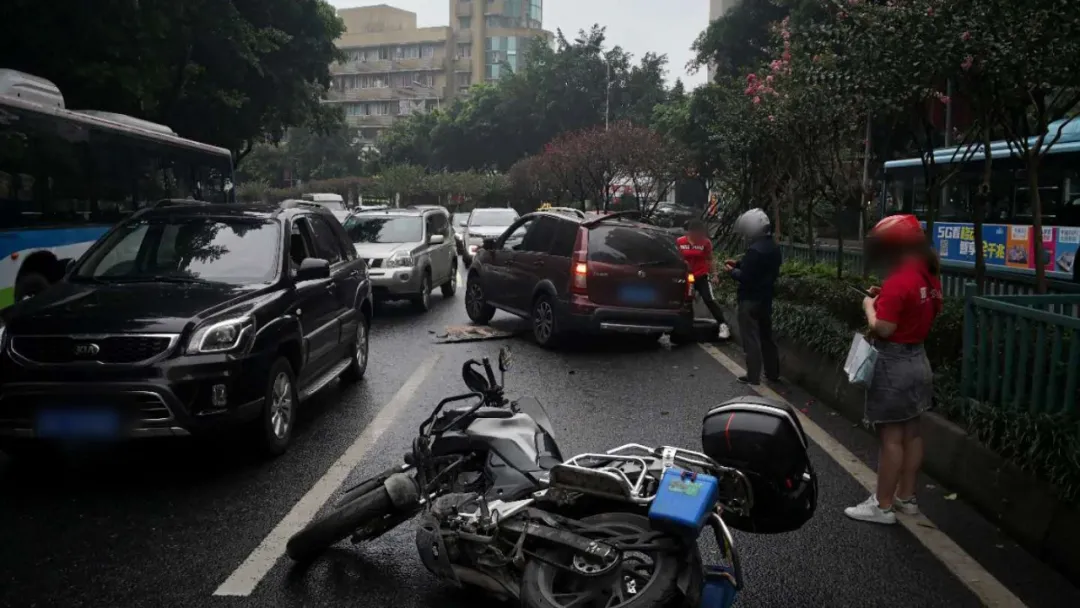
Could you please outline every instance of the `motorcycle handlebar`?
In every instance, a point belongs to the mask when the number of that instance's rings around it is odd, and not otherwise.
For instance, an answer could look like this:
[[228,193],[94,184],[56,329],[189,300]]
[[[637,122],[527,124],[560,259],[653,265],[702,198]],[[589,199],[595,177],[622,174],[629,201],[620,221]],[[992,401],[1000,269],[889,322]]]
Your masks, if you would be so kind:
[[490,386],[493,387],[498,386],[490,361],[489,357],[483,357],[482,361],[488,380]]

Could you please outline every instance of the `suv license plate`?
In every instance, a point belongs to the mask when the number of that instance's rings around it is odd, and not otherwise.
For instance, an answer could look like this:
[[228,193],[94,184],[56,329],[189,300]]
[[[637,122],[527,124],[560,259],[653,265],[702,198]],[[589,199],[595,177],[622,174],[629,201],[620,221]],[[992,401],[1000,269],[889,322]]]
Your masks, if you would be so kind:
[[36,423],[36,435],[41,438],[60,439],[114,439],[120,435],[120,419],[118,414],[115,410],[107,409],[47,409],[39,411]]
[[654,302],[656,298],[656,293],[654,289],[648,286],[638,285],[627,285],[620,288],[620,300],[629,304],[646,304]]

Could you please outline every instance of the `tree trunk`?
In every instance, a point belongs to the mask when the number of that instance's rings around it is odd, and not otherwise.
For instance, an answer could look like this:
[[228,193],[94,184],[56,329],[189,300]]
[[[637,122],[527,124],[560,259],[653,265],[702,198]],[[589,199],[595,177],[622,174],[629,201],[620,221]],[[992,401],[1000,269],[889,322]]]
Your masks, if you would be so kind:
[[813,266],[817,264],[816,248],[814,230],[814,200],[811,196],[807,207],[808,213],[807,231],[810,262]]
[[1045,263],[1044,264],[1045,251],[1042,233],[1043,221],[1040,195],[1039,190],[1039,156],[1030,151],[1027,157],[1028,183],[1030,192],[1033,218],[1032,233],[1033,244],[1037,294],[1045,294],[1047,289]]
[[974,201],[973,215],[974,227],[975,264],[975,274],[977,293],[982,296],[985,292],[986,272],[985,255],[982,236],[985,210],[990,196],[992,173],[992,156],[990,150],[991,139],[988,127],[983,133],[984,166],[982,182]]
[[842,224],[843,220],[843,212],[838,210],[837,213],[837,239],[838,243],[837,252],[837,279],[843,279],[844,261],[844,237]]

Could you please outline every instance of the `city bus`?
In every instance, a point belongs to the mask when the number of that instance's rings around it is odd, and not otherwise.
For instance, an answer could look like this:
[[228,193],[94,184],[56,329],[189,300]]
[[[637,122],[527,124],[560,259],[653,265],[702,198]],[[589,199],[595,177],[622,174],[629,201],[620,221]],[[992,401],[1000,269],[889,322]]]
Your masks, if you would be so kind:
[[[1050,134],[1062,134],[1044,153],[1040,166],[1039,189],[1043,220],[1042,239],[1044,247],[1043,263],[1048,278],[1072,280],[1077,249],[1080,244],[1080,120],[1066,123],[1058,122],[1050,125]],[[1033,274],[1036,267],[1032,209],[1028,178],[1022,153],[1006,141],[991,143],[992,171],[989,205],[984,210],[982,239],[985,263],[989,266]],[[983,180],[984,154],[981,146],[975,149],[950,148],[934,150],[934,170],[942,176],[949,175],[939,200],[932,238],[944,264],[974,265],[975,255],[972,204]],[[927,210],[924,167],[921,157],[886,161],[880,201],[880,214],[913,213],[925,221]]]
[[63,276],[69,262],[77,258],[114,224],[145,205],[164,199],[189,199],[225,203],[233,198],[233,168],[231,151],[181,138],[166,126],[115,113],[67,109],[61,91],[49,80],[12,70],[0,69],[0,309],[38,293]]

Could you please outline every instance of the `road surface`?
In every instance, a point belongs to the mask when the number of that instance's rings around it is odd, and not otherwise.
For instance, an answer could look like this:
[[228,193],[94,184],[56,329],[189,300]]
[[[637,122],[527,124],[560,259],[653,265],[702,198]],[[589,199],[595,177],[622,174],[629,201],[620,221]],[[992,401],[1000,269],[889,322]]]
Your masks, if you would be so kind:
[[[410,525],[360,548],[344,544],[304,571],[293,568],[279,550],[290,529],[321,509],[344,476],[352,482],[399,462],[417,426],[441,397],[461,391],[460,366],[466,358],[494,354],[502,343],[513,345],[515,369],[508,375],[508,390],[540,398],[554,421],[564,452],[596,451],[631,442],[699,447],[701,416],[709,405],[748,392],[722,363],[739,359],[729,348],[711,352],[701,347],[633,349],[600,341],[561,353],[542,351],[523,338],[452,345],[433,345],[433,337],[449,326],[466,324],[461,293],[423,316],[391,306],[375,321],[368,378],[356,388],[331,387],[307,405],[289,453],[269,463],[248,457],[232,443],[154,442],[101,453],[73,454],[53,464],[0,461],[0,607],[261,607],[458,608],[490,605],[482,596],[438,583],[418,564]],[[778,607],[979,606],[977,591],[1000,584],[999,605],[1080,606],[1080,593],[1017,546],[930,479],[921,484],[924,510],[949,540],[973,558],[966,571],[962,559],[904,527],[878,527],[845,519],[842,509],[863,499],[868,493],[850,472],[865,465],[853,458],[842,467],[837,455],[847,449],[872,467],[873,444],[864,433],[795,390],[784,389],[784,396],[803,409],[830,440],[810,448],[820,478],[821,496],[817,515],[797,533],[773,536],[737,535],[749,585],[736,606]],[[515,320],[499,314],[494,324],[512,328]]]

